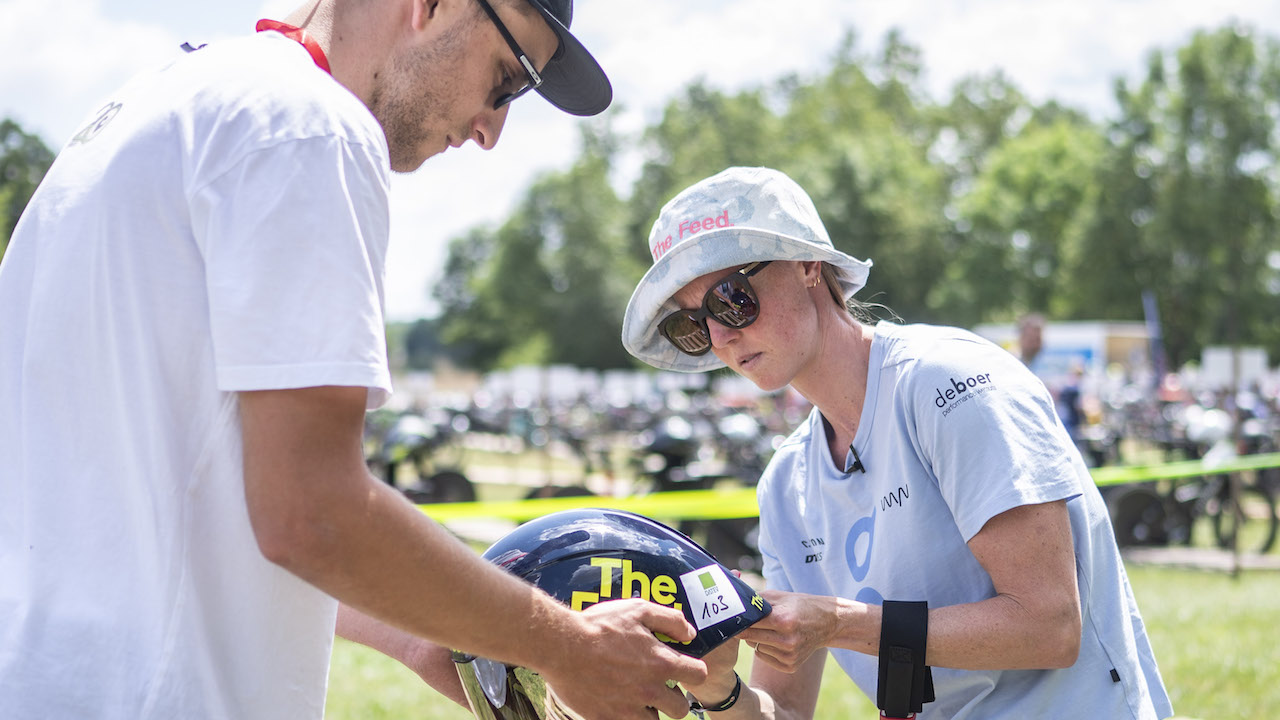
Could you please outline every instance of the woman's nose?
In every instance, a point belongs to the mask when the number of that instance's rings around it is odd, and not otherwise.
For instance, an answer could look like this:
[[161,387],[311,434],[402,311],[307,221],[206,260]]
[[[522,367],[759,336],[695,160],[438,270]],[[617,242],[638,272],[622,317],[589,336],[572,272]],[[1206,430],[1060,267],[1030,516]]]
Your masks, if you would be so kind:
[[738,337],[742,331],[738,329],[728,327],[714,320],[708,319],[707,326],[710,340],[713,347],[722,347]]

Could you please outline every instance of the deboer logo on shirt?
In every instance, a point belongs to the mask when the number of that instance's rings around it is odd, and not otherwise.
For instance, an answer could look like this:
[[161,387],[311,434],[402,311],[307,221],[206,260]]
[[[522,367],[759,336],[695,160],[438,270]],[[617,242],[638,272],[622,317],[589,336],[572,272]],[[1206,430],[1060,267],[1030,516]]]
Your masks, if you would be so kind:
[[935,389],[937,393],[934,399],[935,406],[943,411],[944,416],[974,395],[988,390],[993,387],[990,373],[979,373],[972,376],[961,378],[950,378],[948,383],[941,387]]

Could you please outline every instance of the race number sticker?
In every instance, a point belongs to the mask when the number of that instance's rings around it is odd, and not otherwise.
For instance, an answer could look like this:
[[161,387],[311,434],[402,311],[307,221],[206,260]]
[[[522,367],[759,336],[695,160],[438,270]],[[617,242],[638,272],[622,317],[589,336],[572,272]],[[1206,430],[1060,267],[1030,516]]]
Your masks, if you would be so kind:
[[697,629],[701,630],[720,622],[745,613],[741,599],[723,569],[718,565],[711,565],[706,567],[683,574],[680,577]]

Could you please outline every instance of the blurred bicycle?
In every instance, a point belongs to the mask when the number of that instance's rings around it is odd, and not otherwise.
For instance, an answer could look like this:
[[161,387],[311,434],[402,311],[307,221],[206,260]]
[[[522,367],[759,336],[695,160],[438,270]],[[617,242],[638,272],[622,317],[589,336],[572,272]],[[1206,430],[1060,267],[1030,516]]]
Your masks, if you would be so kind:
[[[1271,476],[1265,470],[1261,473],[1217,473],[1191,478],[1109,488],[1106,492],[1118,543],[1123,546],[1191,545],[1195,540],[1195,530],[1200,519],[1206,519],[1215,545],[1223,549],[1237,548],[1246,553],[1266,554],[1274,548],[1280,528],[1275,491],[1266,480]],[[1185,445],[1193,456],[1211,467],[1238,457],[1231,439],[1232,423],[1229,415],[1221,409],[1192,406],[1190,412],[1185,413]]]
[[[366,416],[366,462],[371,471],[389,485],[400,490],[415,504],[476,501],[476,491],[472,482],[462,473],[458,462],[441,461],[440,455],[457,446],[452,442],[459,431],[455,417],[444,415],[431,421],[423,415],[411,412],[397,413],[381,411]],[[405,482],[405,474],[412,476]]]

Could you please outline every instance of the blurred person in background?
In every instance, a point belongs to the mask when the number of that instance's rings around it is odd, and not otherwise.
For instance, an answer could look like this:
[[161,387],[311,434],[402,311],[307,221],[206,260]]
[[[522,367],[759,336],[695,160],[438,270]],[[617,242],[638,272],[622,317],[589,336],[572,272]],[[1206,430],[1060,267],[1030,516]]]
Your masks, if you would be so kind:
[[697,373],[727,366],[768,393],[791,386],[815,407],[775,453],[758,485],[765,592],[773,614],[739,635],[755,652],[749,687],[735,675],[736,642],[709,654],[707,682],[686,686],[693,698],[721,718],[812,717],[828,651],[869,697],[925,718],[1162,718],[1173,714],[1100,497],[1043,384],[1013,354],[963,329],[876,322],[851,296],[865,284],[871,264],[835,250],[810,198],[788,176],[766,168],[731,168],[684,190],[663,207],[648,240],[654,263],[639,283],[626,310],[622,342],[633,355],[660,369]]
[[1084,374],[1084,367],[1078,362],[1073,362],[1068,372],[1067,377],[1062,386],[1058,389],[1056,403],[1060,416],[1067,431],[1072,440],[1079,445],[1083,440],[1082,433],[1086,423],[1082,385]]
[[1043,334],[1045,322],[1044,317],[1037,313],[1030,313],[1020,317],[1016,323],[1017,331],[1017,346],[1019,359],[1030,368],[1037,359],[1043,347]]

